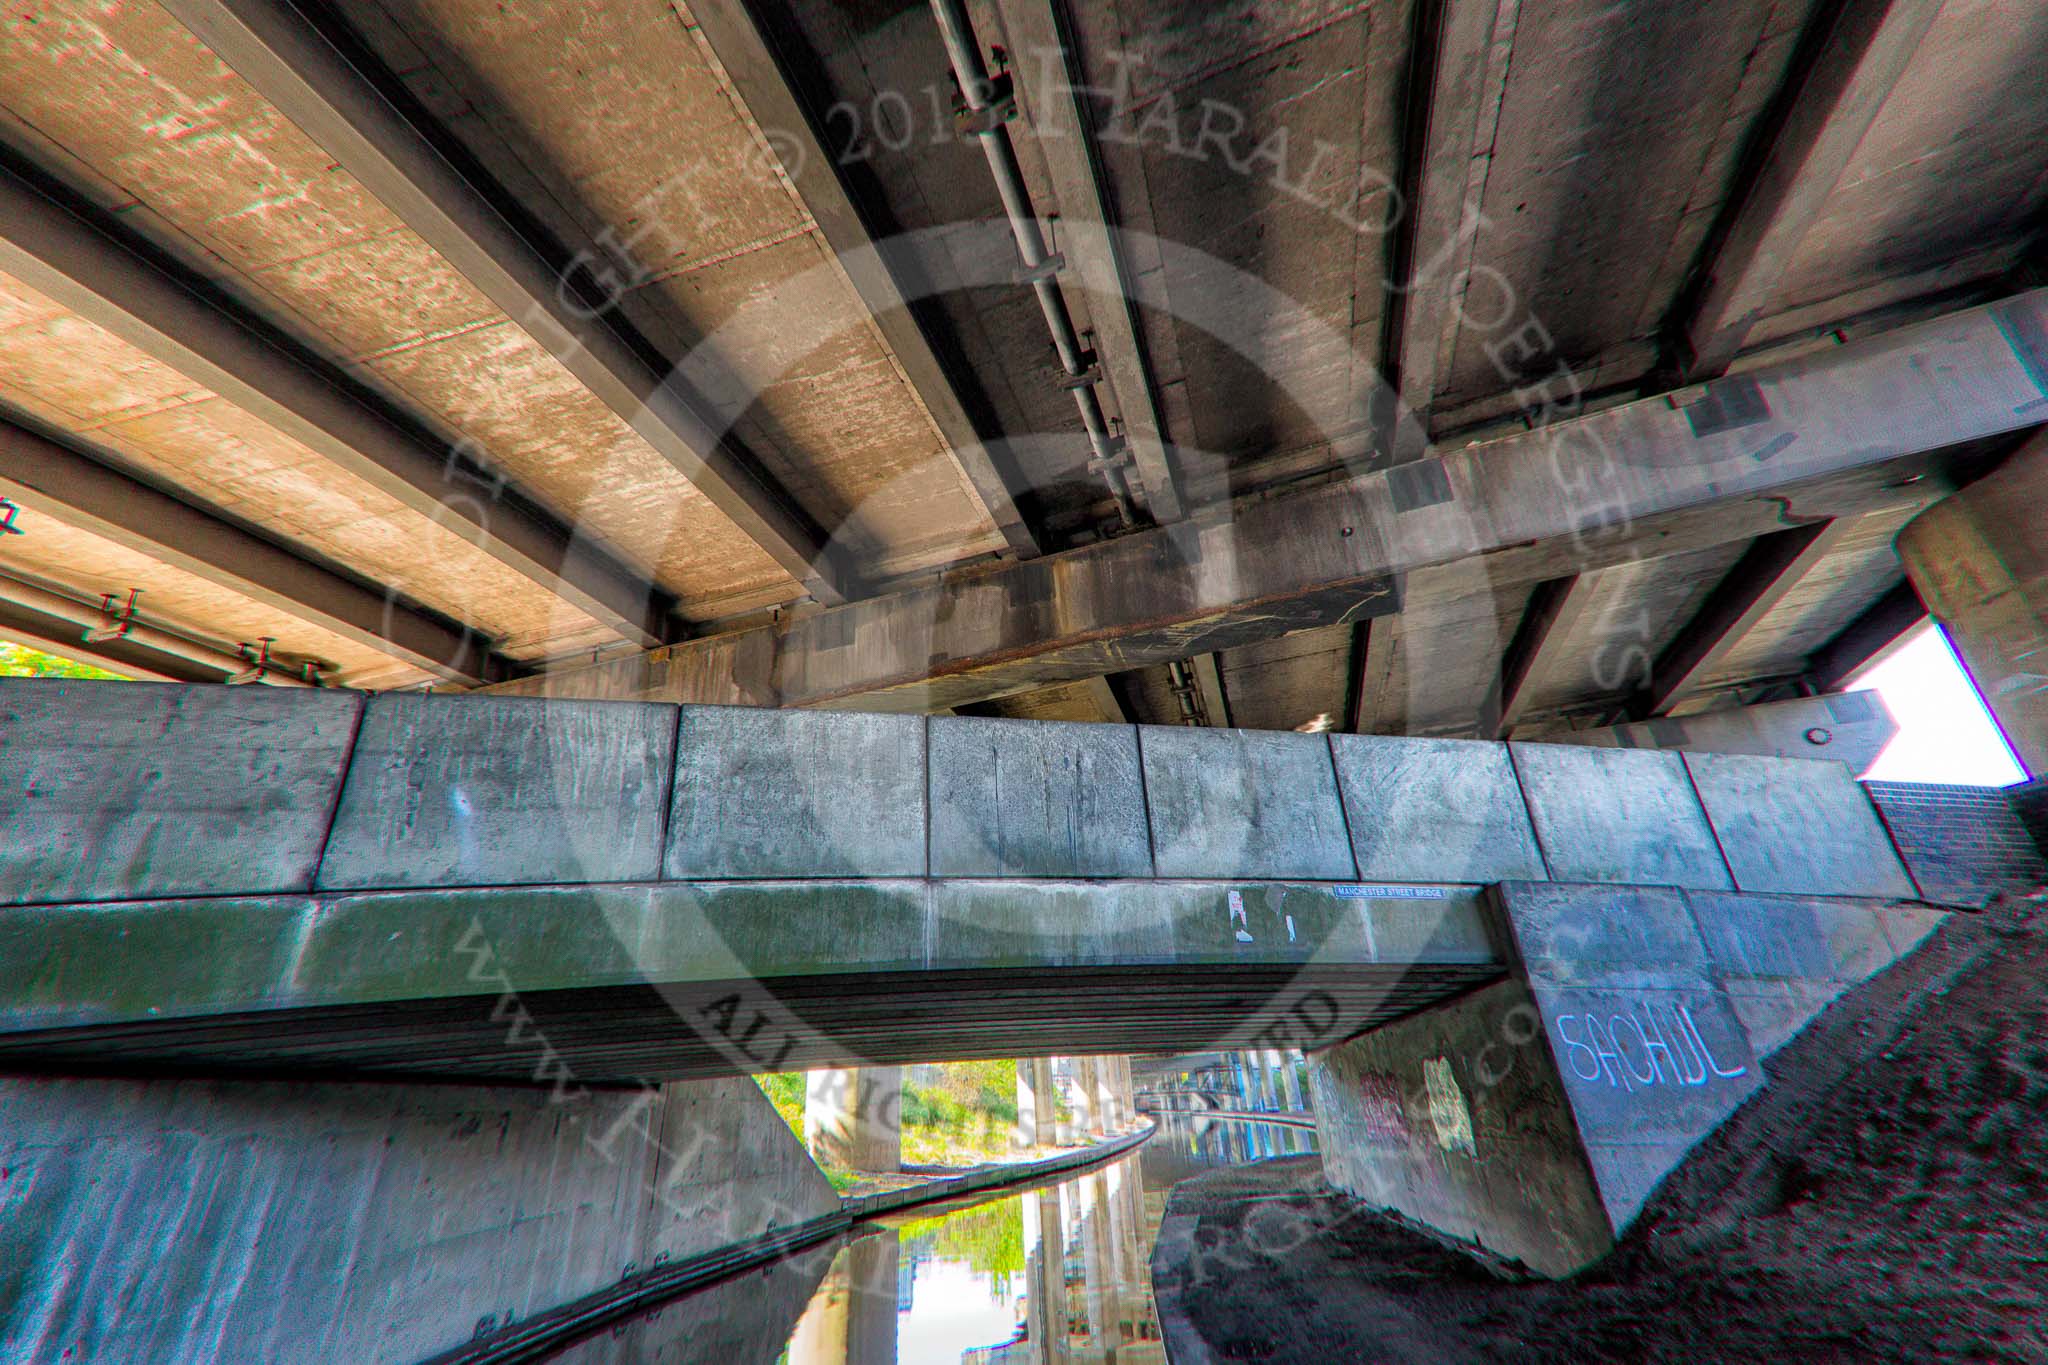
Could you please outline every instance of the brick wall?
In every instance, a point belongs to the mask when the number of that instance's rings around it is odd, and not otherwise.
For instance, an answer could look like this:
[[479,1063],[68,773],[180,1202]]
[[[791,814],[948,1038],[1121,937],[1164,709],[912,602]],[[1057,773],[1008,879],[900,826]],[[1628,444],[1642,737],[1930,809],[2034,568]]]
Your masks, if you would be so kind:
[[2002,892],[2038,887],[2046,877],[2041,850],[2030,835],[2008,789],[1909,783],[1873,782],[1865,784],[1925,898],[1939,903],[1983,905]]
[[2042,779],[2008,790],[2010,798],[2022,822],[2031,833],[2038,847],[2048,856],[2048,779]]

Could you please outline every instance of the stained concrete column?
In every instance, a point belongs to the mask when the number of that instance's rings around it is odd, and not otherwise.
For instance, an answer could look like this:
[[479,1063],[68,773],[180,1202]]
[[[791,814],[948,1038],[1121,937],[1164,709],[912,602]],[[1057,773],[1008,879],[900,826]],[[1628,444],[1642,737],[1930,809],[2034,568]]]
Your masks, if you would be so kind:
[[2031,775],[2048,773],[2048,515],[2048,437],[2037,436],[1994,472],[1924,512],[1900,533],[1896,545],[1910,581],[1957,651],[2008,740]]
[[873,1173],[892,1173],[901,1170],[900,1101],[901,1069],[892,1067],[814,1071],[808,1077],[804,1128],[806,1145],[819,1165],[837,1169]]
[[1281,1085],[1286,1106],[1289,1110],[1298,1111],[1304,1108],[1300,1079],[1294,1054],[1290,1053],[1280,1053],[1280,1067]]
[[1053,1143],[1056,1133],[1056,1103],[1050,1060],[1043,1058],[1024,1058],[1017,1061],[1017,1122],[1013,1135],[1015,1144],[1020,1147],[1044,1146]]
[[1101,1137],[1105,1133],[1099,1067],[1096,1059],[1092,1057],[1076,1058],[1077,1073],[1076,1078],[1079,1097],[1076,1113],[1077,1136]]
[[1095,1059],[1097,1076],[1098,1114],[1102,1130],[1106,1133],[1121,1129],[1125,1121],[1116,1078],[1118,1058],[1106,1056]]
[[[1078,1111],[1069,1103],[1067,1116],[1061,1117],[1055,1107],[1054,1116],[1054,1140],[1060,1145],[1069,1145],[1077,1141],[1077,1131],[1080,1125],[1076,1121]],[[1064,1059],[1064,1067],[1057,1067],[1062,1059],[1052,1058],[1047,1060],[1048,1069],[1065,1070],[1071,1080],[1077,1073],[1077,1064],[1073,1058]],[[1056,1107],[1061,1094],[1060,1082],[1056,1074],[1051,1092]]]

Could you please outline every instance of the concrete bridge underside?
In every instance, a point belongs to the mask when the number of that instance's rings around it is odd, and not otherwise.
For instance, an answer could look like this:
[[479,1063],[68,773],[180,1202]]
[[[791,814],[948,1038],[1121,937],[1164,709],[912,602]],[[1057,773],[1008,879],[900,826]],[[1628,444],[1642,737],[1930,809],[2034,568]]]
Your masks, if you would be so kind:
[[13,682],[0,689],[0,1055],[9,1069],[363,1075],[593,1083],[953,1057],[1328,1045],[1506,976],[1511,961],[1485,887],[1507,881],[1676,886],[1700,892],[1903,901],[1925,898],[1863,791],[1838,764],[1587,747],[476,697]]

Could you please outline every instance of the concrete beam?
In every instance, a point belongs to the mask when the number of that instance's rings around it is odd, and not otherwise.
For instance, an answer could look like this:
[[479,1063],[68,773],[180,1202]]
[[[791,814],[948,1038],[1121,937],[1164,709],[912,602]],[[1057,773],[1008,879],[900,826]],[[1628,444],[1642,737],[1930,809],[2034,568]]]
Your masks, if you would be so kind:
[[1851,773],[1861,773],[1873,763],[1900,729],[1881,698],[1874,690],[1793,699],[1585,730],[1551,730],[1530,737],[1544,743],[1756,755],[1782,758],[1825,759],[1844,764]]
[[1824,6],[1803,39],[1785,87],[1763,116],[1756,153],[1702,253],[1702,264],[1676,324],[1677,372],[1685,383],[1719,376],[1740,351],[1751,328],[1781,302],[1779,287],[1809,229],[1818,218],[1854,154],[1942,8],[1942,0],[1873,0]]
[[1395,254],[1388,273],[1382,367],[1411,423],[1385,423],[1397,442],[1391,454],[1399,462],[1425,453],[1402,446],[1427,433],[1427,416],[1449,357],[1457,289],[1462,285],[1477,229],[1480,202],[1501,109],[1520,0],[1421,0],[1416,4],[1402,188],[1407,214],[1395,237]]
[[1019,101],[1045,164],[1059,212],[1061,252],[1086,295],[1098,353],[1123,422],[1123,431],[1148,510],[1161,523],[1180,520],[1185,511],[1167,429],[1157,402],[1157,382],[1135,303],[1136,283],[1118,245],[1118,222],[1089,116],[1078,94],[1090,87],[1063,0],[999,0],[996,5],[1018,61]]
[[1099,711],[1101,720],[1107,723],[1124,724],[1132,720],[1115,688],[1107,676],[1101,676],[1088,680],[1086,685],[1090,697]]
[[1629,712],[1637,719],[1661,713],[1699,687],[1751,632],[1830,552],[1851,527],[1847,517],[1787,529],[1757,538],[1655,662],[1648,685],[1629,701]]
[[1212,726],[1231,729],[1232,723],[1227,692],[1223,684],[1217,654],[1205,653],[1193,657],[1188,662],[1206,713]]
[[374,403],[328,366],[216,297],[195,291],[173,264],[108,218],[27,168],[0,157],[0,267],[61,305],[182,374],[431,520],[454,527],[482,551],[644,648],[672,638],[668,617],[674,602],[642,576],[618,563],[495,473],[467,469],[426,432]]
[[491,650],[485,640],[427,610],[311,559],[21,426],[0,418],[0,493],[31,510],[227,588],[241,595],[444,678],[470,684],[502,681],[529,672],[526,667]]
[[1868,507],[1903,461],[1950,445],[2023,427],[2047,391],[2011,338],[2048,325],[2048,291],[2038,291],[1718,382],[1688,402],[1662,396],[1447,452],[1436,460],[1261,500],[1249,498],[1203,518],[763,627],[503,685],[494,690],[532,694],[923,711],[1273,638],[1296,630],[1384,616],[1396,608],[1394,584],[1407,573],[1467,559],[1482,580],[1512,587],[1783,529],[1782,500],[1796,495],[1798,517],[1853,515]]
[[1818,692],[1838,692],[1852,677],[1881,660],[1886,654],[1902,642],[1905,636],[1928,618],[1928,612],[1910,581],[1903,581],[1847,625],[1809,658],[1806,678]]
[[85,628],[74,618],[81,612],[67,609],[58,595],[12,579],[0,578],[0,636],[30,648],[106,670],[140,682],[221,683],[234,672],[224,656],[215,666],[200,662],[155,644],[152,632],[133,632],[128,636],[96,642],[84,641]]
[[[109,618],[102,602],[82,601],[68,591],[18,575],[0,572],[0,600],[12,632],[29,637],[30,644],[47,639],[54,653],[105,666],[124,675],[152,681],[224,683],[250,671],[253,660],[249,654],[237,652],[234,646],[152,623],[146,613],[130,618],[119,636],[108,631]],[[316,682],[284,667],[265,670],[257,680],[272,687],[301,688],[316,686]]]
[[1492,718],[1482,723],[1486,738],[1506,739],[1526,712],[1532,700],[1571,653],[1580,624],[1593,601],[1596,576],[1588,573],[1547,581],[1537,586],[1502,660],[1500,676],[1490,708]]
[[381,1075],[549,1082],[558,1066],[589,1083],[1016,1056],[1274,1045],[1319,1047],[1498,977],[1504,970],[1473,886],[1364,897],[1352,887],[1309,883],[993,880],[825,881],[597,884],[160,900],[0,908],[0,1063],[12,1070]]
[[565,285],[569,253],[544,241],[409,93],[334,18],[298,8],[287,0],[168,0],[169,11],[274,106],[335,158],[378,199],[529,335],[820,602],[833,603],[858,594],[845,556],[792,497],[769,479],[698,396],[601,308]]
[[826,114],[812,97],[826,88],[820,72],[805,69],[784,36],[767,32],[749,0],[695,0],[689,11],[757,125],[774,133],[771,141],[790,182],[868,310],[873,323],[1011,550],[1027,558],[1043,552],[1015,500],[1025,489],[1024,478],[1004,451],[985,401],[976,395],[977,422],[962,392],[972,381],[960,356],[943,353],[921,320],[930,304],[910,304],[887,259],[889,229],[863,207],[877,200],[850,177],[863,168],[836,153],[824,129]]

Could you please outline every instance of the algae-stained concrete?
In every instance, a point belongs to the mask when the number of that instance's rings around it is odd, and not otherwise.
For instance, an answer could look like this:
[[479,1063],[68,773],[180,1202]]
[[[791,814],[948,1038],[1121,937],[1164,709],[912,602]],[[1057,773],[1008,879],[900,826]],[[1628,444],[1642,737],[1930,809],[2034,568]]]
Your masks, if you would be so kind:
[[8,1172],[0,1238],[10,1249],[10,1272],[0,1290],[0,1336],[21,1359],[415,1361],[615,1282],[633,1266],[700,1252],[835,1211],[839,1200],[756,1086],[745,1078],[623,1090],[91,1079],[19,1078],[0,1081],[0,1167]]
[[827,1065],[976,1044],[988,1055],[1096,1051],[1278,1030],[1263,1046],[1324,1043],[1502,974],[1505,963],[1474,888],[1273,883],[826,880],[479,888],[22,908],[0,914],[0,1052],[23,1064],[277,1068],[534,1079],[537,1046],[557,1047],[593,1077],[707,1075],[776,1068],[769,1061]]

